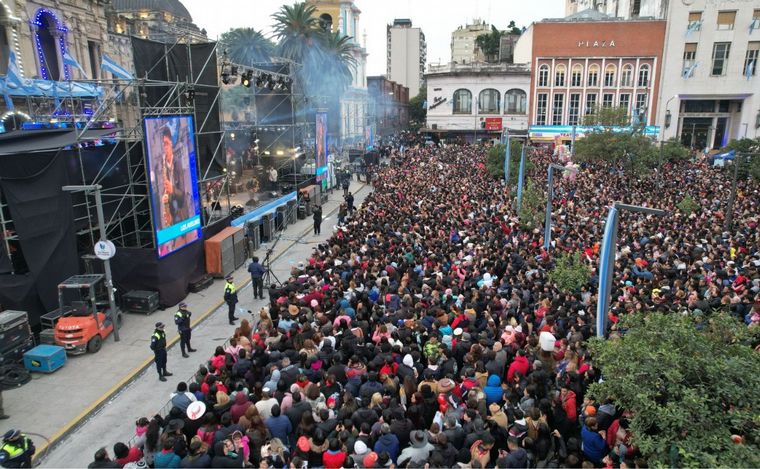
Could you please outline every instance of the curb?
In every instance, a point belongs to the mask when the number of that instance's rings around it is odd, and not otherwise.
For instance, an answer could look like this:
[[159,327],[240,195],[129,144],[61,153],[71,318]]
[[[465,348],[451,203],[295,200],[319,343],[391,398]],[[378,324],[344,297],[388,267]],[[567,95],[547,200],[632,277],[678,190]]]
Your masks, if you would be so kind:
[[[107,402],[133,381],[141,374],[153,365],[154,359],[148,358],[110,388],[99,398],[88,406],[48,439],[47,443],[38,447],[32,461],[32,466],[37,466],[40,461],[41,456],[45,456],[83,423],[90,414],[98,410]],[[198,326],[224,305],[223,299],[201,315],[191,324],[191,328]],[[298,235],[296,240],[290,241],[282,251],[269,262],[275,262],[281,257],[313,228],[309,227]],[[166,343],[166,350],[170,349],[178,343],[180,339],[178,335]],[[251,283],[250,277],[238,288],[243,289]],[[339,205],[325,215],[330,216],[339,210]],[[357,193],[371,186],[364,183]]]

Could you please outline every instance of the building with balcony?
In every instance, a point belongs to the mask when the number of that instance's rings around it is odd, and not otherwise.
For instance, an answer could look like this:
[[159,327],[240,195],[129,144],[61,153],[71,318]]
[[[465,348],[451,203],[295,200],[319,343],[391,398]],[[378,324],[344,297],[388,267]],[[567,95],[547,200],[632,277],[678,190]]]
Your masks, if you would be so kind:
[[413,27],[412,21],[408,19],[395,19],[392,25],[387,25],[387,76],[389,80],[394,81],[408,88],[410,93],[410,98],[417,96],[424,85],[424,76],[427,57],[427,47],[424,32],[418,27]]
[[645,126],[648,135],[657,137],[656,120],[660,79],[662,72],[662,54],[666,21],[637,19],[624,20],[609,17],[599,12],[587,11],[564,19],[546,20],[532,24],[521,37],[515,49],[515,61],[529,63],[531,72],[530,103],[528,114],[531,139],[541,141],[570,140],[572,126],[582,125],[584,115],[594,113],[598,107],[615,107],[624,108],[632,124]]
[[[353,0],[307,0],[308,4],[313,5],[316,9],[315,14],[319,20],[321,27],[327,31],[337,32],[342,36],[350,36],[351,53],[357,64],[353,74],[351,87],[341,96],[340,105],[340,136],[332,136],[330,145],[337,144],[348,147],[359,147],[364,145],[368,106],[366,67],[367,55],[366,47],[358,41],[360,30],[359,23],[361,12]],[[327,119],[334,119],[331,115]]]
[[383,76],[369,76],[368,81],[368,89],[370,100],[369,119],[375,130],[375,135],[380,136],[390,135],[407,128],[409,123],[409,88],[387,79]]
[[447,65],[431,65],[426,75],[428,108],[425,131],[449,137],[457,137],[470,142],[487,138],[497,138],[507,128],[511,135],[525,135],[528,128],[528,116],[530,89],[530,68],[526,65],[502,64],[469,64],[465,65],[452,63]]
[[457,64],[468,64],[476,62],[486,62],[486,57],[478,46],[476,40],[478,36],[491,33],[492,26],[484,21],[476,19],[473,23],[458,27],[451,35],[451,62]]
[[678,137],[684,145],[699,149],[718,149],[733,139],[760,137],[760,37],[760,2],[715,2],[707,0],[695,0],[687,2],[671,1],[668,14],[660,102],[657,121],[663,127],[662,138]]

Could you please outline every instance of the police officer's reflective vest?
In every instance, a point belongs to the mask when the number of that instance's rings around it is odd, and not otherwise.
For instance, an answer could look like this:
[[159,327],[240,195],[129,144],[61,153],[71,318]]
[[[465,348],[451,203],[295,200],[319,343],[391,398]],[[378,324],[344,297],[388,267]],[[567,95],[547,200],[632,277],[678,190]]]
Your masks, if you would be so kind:
[[[18,457],[22,455],[26,450],[27,446],[27,442],[25,437],[21,437],[23,438],[23,447],[16,446],[9,442],[5,442],[0,449],[0,462]],[[2,454],[4,451],[8,455],[4,458]]]
[[228,289],[230,294],[234,294],[236,290],[235,287],[234,283],[228,282],[226,282],[225,285],[225,291]]
[[190,325],[189,322],[189,318],[184,310],[178,310],[175,314],[175,323],[179,329],[189,329]]
[[[165,333],[156,330],[152,336],[155,339],[155,343],[151,342],[151,349],[155,351],[164,349],[166,348],[165,337]],[[163,339],[164,343],[162,347],[158,346]]]

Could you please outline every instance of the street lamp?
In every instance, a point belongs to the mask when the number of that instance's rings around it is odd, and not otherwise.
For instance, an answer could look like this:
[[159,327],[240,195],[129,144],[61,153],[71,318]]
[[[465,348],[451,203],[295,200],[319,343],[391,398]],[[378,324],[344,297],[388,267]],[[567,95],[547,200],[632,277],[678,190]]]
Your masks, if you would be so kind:
[[517,199],[517,208],[518,216],[521,209],[522,197],[524,177],[525,155],[525,144],[523,144],[521,148],[521,158],[518,176]]
[[573,168],[569,168],[553,163],[548,166],[548,179],[547,202],[545,215],[544,244],[544,250],[548,253],[550,248],[551,234],[551,220],[552,210],[553,188],[553,171],[556,169],[564,171],[577,172],[577,169]]
[[[71,193],[82,192],[86,194],[93,193],[95,198],[100,238],[100,242],[107,241],[103,209],[101,195],[102,185],[68,185],[62,187],[62,191]],[[110,259],[103,259],[109,303],[109,311],[107,316],[109,317],[113,326],[114,339],[117,343],[120,339],[119,332],[119,327],[117,319],[117,313],[114,296],[113,284],[110,263]]]
[[610,303],[611,288],[616,254],[616,249],[618,229],[618,218],[620,210],[625,210],[659,216],[664,216],[667,212],[663,210],[615,202],[610,209],[606,222],[599,261],[598,286],[598,298],[596,316],[596,321],[597,337],[604,337],[606,328],[606,318]]

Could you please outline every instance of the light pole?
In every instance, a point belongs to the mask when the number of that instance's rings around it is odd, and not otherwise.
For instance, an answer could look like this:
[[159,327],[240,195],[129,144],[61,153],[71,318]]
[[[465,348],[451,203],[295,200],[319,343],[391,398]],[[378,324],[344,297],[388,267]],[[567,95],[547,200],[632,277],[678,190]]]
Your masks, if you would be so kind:
[[517,199],[517,208],[518,216],[521,209],[522,197],[524,176],[525,156],[525,144],[523,144],[521,148],[521,158],[518,176]]
[[599,261],[598,286],[598,298],[596,314],[596,321],[597,337],[604,337],[606,328],[606,318],[610,303],[611,288],[616,254],[616,249],[618,229],[618,219],[620,210],[624,210],[661,216],[667,213],[663,210],[615,202],[610,209],[606,222]]
[[505,148],[504,171],[505,184],[508,185],[509,183],[510,161],[510,156],[511,151],[510,144],[510,138],[509,134],[508,129],[505,128],[506,142],[505,141],[506,148]]
[[572,171],[577,172],[577,169],[567,168],[561,165],[551,163],[548,167],[548,179],[547,202],[545,216],[544,239],[544,250],[548,253],[550,248],[551,234],[552,205],[553,193],[553,173],[554,169],[565,171]]
[[[100,242],[107,241],[101,195],[102,185],[68,185],[62,187],[62,191],[73,193],[80,192],[93,193],[95,198],[100,238]],[[109,311],[108,315],[113,326],[114,336],[116,343],[120,340],[113,286],[110,264],[110,259],[103,259],[109,303]]]

